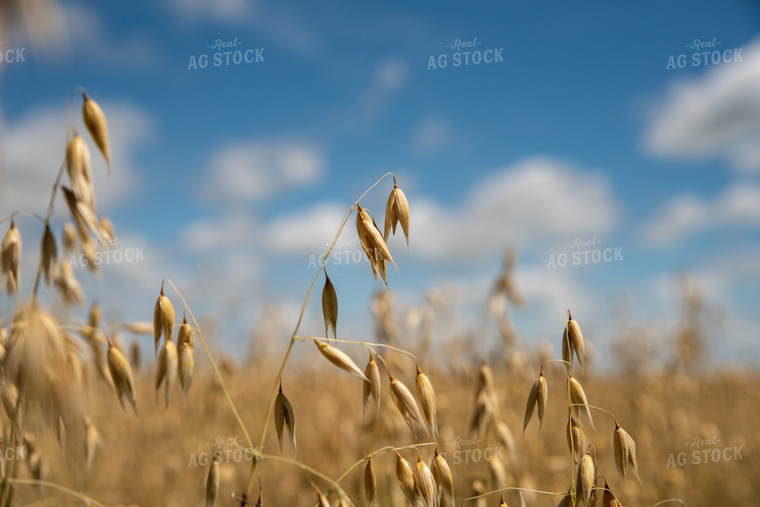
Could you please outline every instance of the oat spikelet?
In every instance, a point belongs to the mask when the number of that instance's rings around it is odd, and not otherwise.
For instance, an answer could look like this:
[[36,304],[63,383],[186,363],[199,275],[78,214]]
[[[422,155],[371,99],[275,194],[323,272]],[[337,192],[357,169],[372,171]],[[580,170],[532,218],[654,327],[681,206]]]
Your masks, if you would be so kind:
[[282,454],[282,446],[283,428],[287,425],[288,435],[294,451],[294,458],[296,455],[296,445],[295,422],[295,418],[293,409],[289,401],[282,391],[282,387],[280,384],[279,392],[275,401],[275,425],[281,452]]
[[154,339],[155,353],[157,354],[160,340],[163,334],[166,341],[171,341],[173,334],[175,314],[173,306],[169,298],[164,295],[163,282],[162,283],[160,293],[155,305],[154,314]]
[[382,276],[384,282],[387,287],[387,282],[385,262],[388,261],[396,267],[385,242],[369,212],[356,202],[358,212],[356,221],[357,231],[361,245],[370,262],[376,281],[378,274]]
[[20,264],[22,244],[20,232],[16,226],[14,220],[11,220],[9,230],[4,237],[2,243],[2,252],[0,258],[0,262],[2,274],[2,278],[6,286],[6,290],[9,295],[16,295],[20,286]]
[[505,500],[502,492],[500,499],[499,507],[508,507],[508,505]]
[[412,421],[418,421],[427,432],[427,427],[422,422],[422,417],[416,401],[408,388],[400,380],[396,379],[388,372],[390,381],[391,395],[398,410],[409,426],[416,439],[416,434]]
[[61,259],[55,280],[55,284],[63,297],[65,303],[70,306],[79,306],[83,304],[84,296],[81,286],[76,278],[70,265],[65,259]]
[[110,175],[110,166],[111,158],[107,124],[105,115],[100,106],[84,92],[82,92],[84,102],[82,110],[83,119],[86,126],[95,143],[106,161],[109,173]]
[[110,339],[108,341],[107,361],[109,371],[118,397],[122,407],[125,411],[124,400],[124,396],[132,405],[134,410],[137,414],[134,392],[134,383],[131,368],[126,358],[120,350],[114,346]]
[[46,287],[50,287],[51,282],[57,273],[57,244],[48,224],[46,224],[41,244],[41,260],[44,278]]
[[616,427],[613,436],[613,448],[615,461],[617,470],[621,478],[625,481],[629,463],[634,474],[641,483],[637,469],[636,444],[632,437],[622,429],[616,419],[615,424]]
[[541,369],[539,377],[532,387],[528,399],[524,419],[524,433],[536,407],[538,407],[539,429],[541,429],[544,415],[548,400],[548,388],[546,380],[543,374],[543,369]]
[[578,468],[576,480],[576,497],[578,500],[583,499],[587,507],[591,507],[589,501],[595,483],[596,475],[596,467],[593,459],[588,450],[585,455],[584,455]]
[[16,420],[18,424],[18,416],[17,412],[18,406],[18,397],[19,395],[18,390],[15,385],[3,379],[2,384],[2,402],[7,415],[10,420]]
[[580,364],[582,367],[585,353],[584,342],[579,324],[573,319],[569,309],[568,310],[568,321],[565,327],[563,335],[563,359],[572,364],[572,356],[574,352]]
[[75,132],[66,149],[66,167],[71,183],[73,189],[79,200],[83,201],[92,210],[94,210],[94,191],[92,181],[91,161],[90,150],[83,138]]
[[311,481],[311,485],[317,497],[317,501],[318,507],[331,507],[329,502],[323,492],[319,489],[317,485],[312,482]]
[[586,395],[580,383],[569,374],[568,381],[571,402],[576,412],[582,414],[586,420],[590,423],[593,429],[595,428],[591,414]]
[[337,339],[336,329],[338,313],[338,304],[336,291],[325,269],[325,284],[322,293],[322,306],[325,325],[325,338],[329,337],[328,330],[332,328],[334,336]]
[[419,365],[416,365],[417,372],[416,381],[417,392],[422,410],[422,414],[431,434],[434,438],[438,438],[437,414],[435,393],[431,382],[427,376],[420,370]]
[[380,399],[381,385],[380,374],[378,366],[371,351],[369,353],[369,360],[364,372],[367,379],[363,383],[363,415],[366,419],[366,413],[371,398],[375,400],[376,411],[375,420],[379,416],[380,410]]
[[414,475],[415,485],[425,507],[434,507],[436,498],[436,486],[433,474],[429,467],[422,459],[418,451],[418,460],[415,468]]
[[315,339],[314,342],[323,356],[336,366],[343,370],[353,374],[366,381],[369,380],[351,358],[339,349],[335,347],[319,341]]
[[396,450],[395,453],[397,458],[396,467],[396,477],[400,487],[413,506],[416,505],[414,471],[410,463],[403,458]]
[[375,470],[370,457],[367,461],[364,471],[363,479],[366,503],[368,507],[373,507],[375,500],[377,484]]
[[194,344],[194,333],[192,328],[184,315],[183,321],[178,333],[178,374],[183,397],[183,403],[186,407],[187,401],[187,396],[191,386],[194,369],[194,358],[193,354]]
[[398,186],[394,174],[394,188],[389,197],[386,208],[384,231],[384,240],[387,242],[391,228],[394,235],[396,231],[396,226],[399,222],[406,238],[407,246],[409,246],[409,204],[403,192]]
[[606,480],[605,479],[604,492],[602,498],[601,507],[624,507],[622,504],[615,496],[611,491]]
[[567,436],[568,449],[574,456],[574,462],[577,463],[582,457],[586,442],[585,433],[583,429],[576,419],[570,416],[568,421],[566,438]]
[[101,446],[101,439],[100,434],[96,427],[88,417],[84,415],[85,437],[84,448],[87,465],[87,469],[90,471],[96,448]]
[[452,474],[449,466],[444,457],[439,454],[436,446],[434,457],[432,471],[438,488],[447,495],[453,504],[455,504],[455,500]]
[[557,507],[574,507],[574,505],[572,495],[568,493],[561,500],[558,504]]
[[87,235],[87,230],[95,237],[102,241],[104,238],[100,227],[100,223],[96,217],[94,211],[88,202],[86,202],[73,190],[61,185],[65,200],[72,216],[77,224],[79,232],[79,237],[83,244],[82,247],[85,248],[85,243],[90,239]]
[[211,464],[209,470],[206,483],[206,507],[214,507],[216,503],[220,482],[220,475],[219,452],[215,453]]
[[73,254],[75,250],[76,246],[77,231],[73,224],[66,222],[63,226],[63,248],[64,254],[69,255]]
[[162,384],[165,384],[165,408],[169,405],[171,390],[177,377],[178,365],[178,356],[177,349],[170,337],[165,342],[158,357],[155,383],[156,393],[156,399],[158,402],[158,394]]

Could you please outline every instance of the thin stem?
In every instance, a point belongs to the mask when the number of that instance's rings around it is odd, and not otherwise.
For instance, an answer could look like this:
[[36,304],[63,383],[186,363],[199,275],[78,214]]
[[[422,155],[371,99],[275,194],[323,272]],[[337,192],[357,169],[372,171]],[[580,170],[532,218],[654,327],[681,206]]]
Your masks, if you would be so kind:
[[298,467],[328,482],[342,495],[348,497],[344,490],[340,487],[339,483],[316,469],[297,460],[281,456],[263,454],[260,456],[264,459],[270,459],[274,461],[281,461]]
[[352,465],[335,481],[339,483],[354,469],[366,461],[376,456],[393,451],[405,450],[406,449],[423,447],[437,444],[434,442],[427,442],[425,443],[413,444],[399,447],[387,446],[377,450],[363,457],[363,458]]
[[612,420],[617,420],[617,418],[614,413],[601,407],[585,404],[580,404],[576,403],[576,404],[571,403],[571,407],[576,406],[580,406],[584,407],[586,406],[593,409],[598,410],[605,413],[609,415],[614,419]]
[[101,507],[105,507],[106,506],[93,498],[59,484],[43,480],[17,478],[15,479],[10,479],[10,482],[21,485],[36,485],[48,487],[55,489],[74,497],[78,498],[84,502]]
[[[366,342],[355,340],[335,339],[331,340],[338,343],[354,344],[366,346],[374,353],[377,353],[372,347],[381,347],[396,351],[408,355],[416,360],[416,356],[412,353],[403,349],[387,344],[370,342]],[[329,344],[330,340],[323,337],[305,336],[295,336],[295,340],[314,340],[323,341]]]
[[[392,173],[388,172],[380,178],[371,186],[356,200],[356,204],[351,206],[344,215],[339,227],[327,251],[324,256],[320,266],[308,290],[304,301],[295,327],[288,344],[287,348],[271,390],[271,392],[259,439],[259,448],[263,448],[264,441],[274,406],[279,385],[280,385],[283,373],[296,339],[297,334],[304,317],[306,308],[312,291],[316,283],[325,267],[327,260],[330,254],[335,247],[342,232],[348,220],[362,198],[372,189],[377,185],[387,176]],[[257,464],[254,460],[246,489],[246,496],[250,496],[254,477],[253,473],[257,466]]]
[[462,500],[462,504],[468,501],[477,499],[492,495],[498,493],[502,493],[505,491],[513,490],[541,494],[556,496],[559,495],[564,495],[567,493],[561,493],[539,490],[529,488],[515,487],[511,486],[487,492],[479,495],[466,498]]
[[23,211],[15,211],[7,217],[0,220],[0,223],[13,220],[18,216],[25,216],[37,219],[38,220],[43,223],[45,223],[45,218],[41,216],[34,213]]
[[192,311],[181,293],[168,277],[165,281],[171,286],[182,302],[187,312],[190,316],[202,346],[209,360],[235,417],[243,432],[246,440],[250,448],[253,448],[252,441],[246,427],[241,418],[229,393],[220,371],[211,355],[201,331],[200,327],[197,322]]
[[669,499],[663,500],[653,505],[652,507],[656,507],[663,504],[667,503],[676,502],[683,506],[684,504],[682,499],[678,498],[671,498]]

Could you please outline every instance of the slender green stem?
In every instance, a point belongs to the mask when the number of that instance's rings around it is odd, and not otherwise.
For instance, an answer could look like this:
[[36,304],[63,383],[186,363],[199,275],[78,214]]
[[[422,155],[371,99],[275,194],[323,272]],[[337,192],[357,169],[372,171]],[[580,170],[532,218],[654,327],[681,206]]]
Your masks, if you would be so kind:
[[10,479],[11,483],[22,485],[36,485],[48,487],[55,489],[93,505],[104,507],[106,505],[88,496],[59,484],[44,480],[28,479],[17,478],[15,479]]

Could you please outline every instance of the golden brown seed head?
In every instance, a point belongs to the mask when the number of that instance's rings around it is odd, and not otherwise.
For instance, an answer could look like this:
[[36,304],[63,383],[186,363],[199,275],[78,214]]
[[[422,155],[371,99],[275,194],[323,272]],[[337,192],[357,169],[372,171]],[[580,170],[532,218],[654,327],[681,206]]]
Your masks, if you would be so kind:
[[66,222],[63,227],[63,239],[64,253],[67,255],[73,254],[75,250],[76,246],[77,231],[73,224]]
[[[391,396],[397,408],[409,426],[416,438],[416,434],[412,420],[422,423],[422,417],[417,404],[410,390],[399,380],[392,377],[389,371]],[[423,424],[423,428],[427,431],[427,427]]]
[[398,186],[394,177],[394,188],[389,197],[386,207],[384,234],[384,240],[387,242],[391,228],[394,235],[396,231],[396,226],[399,222],[406,238],[407,246],[409,245],[409,204],[403,192]]
[[396,467],[396,477],[400,487],[401,487],[402,491],[412,504],[414,506],[416,502],[415,495],[415,489],[414,470],[408,461],[407,461],[397,452],[395,452],[397,458]]
[[615,420],[616,428],[613,435],[613,452],[617,470],[621,478],[625,481],[628,469],[629,463],[633,472],[638,479],[636,451],[636,444],[632,437],[620,427]]
[[435,393],[431,382],[427,376],[420,370],[419,365],[417,365],[416,387],[418,396],[422,410],[422,414],[429,430],[429,433],[435,438],[438,438],[437,415],[436,402]]
[[454,496],[453,477],[449,466],[444,457],[439,454],[437,447],[435,451],[432,470],[436,483],[441,490],[446,493],[453,503],[454,501]]
[[576,412],[582,414],[584,417],[591,425],[595,429],[586,394],[581,385],[576,379],[569,375],[568,382],[571,401]]
[[589,501],[595,483],[596,475],[596,467],[592,457],[588,451],[583,457],[579,466],[576,479],[576,495],[578,499],[582,498],[587,506],[590,506]]
[[281,451],[282,453],[282,446],[283,428],[287,427],[289,438],[294,451],[294,458],[296,454],[295,418],[293,409],[289,401],[282,391],[281,385],[275,403],[275,424]]
[[366,412],[370,402],[370,398],[374,398],[376,409],[376,419],[379,415],[380,411],[380,397],[381,385],[380,374],[378,366],[371,351],[369,354],[369,360],[364,372],[364,373],[367,378],[363,383],[363,414],[366,419]]
[[542,371],[541,370],[539,377],[532,387],[527,401],[524,419],[524,432],[537,405],[538,408],[539,428],[539,431],[542,426],[543,418],[548,401],[548,386]]
[[574,462],[577,463],[581,459],[586,440],[584,431],[576,419],[570,416],[566,430],[566,434],[569,451],[574,454]]
[[76,194],[78,199],[85,203],[90,209],[94,211],[94,190],[92,182],[91,159],[89,148],[81,136],[75,133],[73,137],[67,146],[66,155],[66,166],[73,190]]
[[107,357],[108,368],[118,397],[122,407],[125,411],[124,402],[124,396],[131,403],[136,414],[136,405],[134,393],[134,383],[131,368],[126,358],[121,351],[109,342]]
[[321,354],[333,364],[343,370],[353,374],[366,381],[368,380],[362,371],[351,358],[339,349],[335,347],[319,341],[318,340],[314,340]]
[[162,383],[165,384],[165,407],[168,407],[171,391],[178,373],[178,354],[176,346],[171,340],[167,340],[161,350],[158,357],[157,364],[155,387],[156,387],[156,398],[158,402],[158,394]]
[[41,261],[46,287],[50,287],[51,282],[57,273],[57,246],[55,238],[50,229],[49,225],[46,224],[41,246]]
[[365,467],[363,478],[366,502],[368,507],[373,507],[375,499],[377,484],[375,470],[371,458],[369,458]]
[[418,453],[418,460],[416,466],[415,465],[414,477],[416,488],[420,495],[425,506],[429,507],[433,507],[436,499],[436,486],[433,474],[427,464],[422,459]]
[[337,339],[336,329],[338,313],[338,304],[336,291],[329,277],[325,270],[325,284],[322,293],[322,306],[325,325],[325,338],[329,336],[328,332],[329,328],[332,328],[334,336]]
[[220,484],[220,473],[219,454],[215,453],[212,463],[210,465],[206,483],[206,507],[213,507],[215,506]]
[[83,98],[84,100],[82,112],[84,122],[95,143],[105,159],[110,173],[110,164],[111,158],[108,131],[106,119],[105,115],[100,106],[85,93],[83,91]]
[[499,507],[508,507],[508,505],[505,500],[503,494],[502,494],[500,498],[500,500]]
[[169,298],[165,296],[162,282],[160,294],[156,302],[154,310],[154,340],[155,352],[157,353],[160,340],[162,335],[166,341],[171,341],[173,336],[174,323],[175,319],[175,314],[173,306]]
[[10,228],[4,237],[2,243],[2,252],[0,258],[0,263],[3,280],[6,286],[6,290],[9,295],[13,295],[17,294],[20,284],[20,264],[22,244],[20,233],[13,220],[11,219]]

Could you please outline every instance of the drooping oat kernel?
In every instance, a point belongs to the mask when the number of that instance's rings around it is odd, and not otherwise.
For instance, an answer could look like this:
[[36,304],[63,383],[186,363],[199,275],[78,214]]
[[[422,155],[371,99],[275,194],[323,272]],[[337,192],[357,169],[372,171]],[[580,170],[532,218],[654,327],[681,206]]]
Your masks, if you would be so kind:
[[296,454],[295,418],[293,409],[289,401],[282,391],[282,387],[280,384],[279,392],[275,401],[275,425],[281,452],[282,452],[282,444],[283,428],[287,426],[288,436],[294,451],[294,458]]
[[82,92],[84,102],[82,112],[84,122],[95,143],[105,159],[110,173],[110,169],[111,157],[106,117],[100,106],[84,92]]
[[334,336],[337,339],[336,329],[338,313],[338,304],[336,291],[329,277],[325,270],[325,284],[322,293],[322,306],[325,325],[325,338],[329,337],[328,330],[332,328]]

